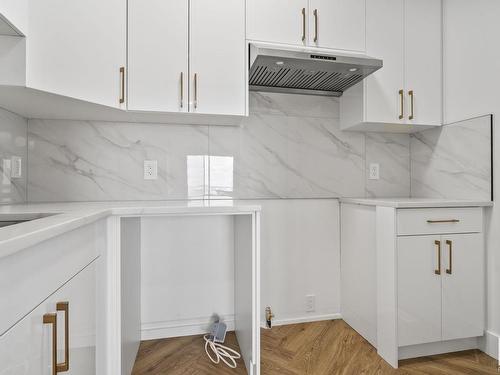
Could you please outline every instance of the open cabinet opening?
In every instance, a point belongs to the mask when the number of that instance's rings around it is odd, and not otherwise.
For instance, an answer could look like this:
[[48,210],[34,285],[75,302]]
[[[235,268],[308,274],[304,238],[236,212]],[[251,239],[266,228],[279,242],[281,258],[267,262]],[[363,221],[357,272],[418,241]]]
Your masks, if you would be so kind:
[[[122,374],[140,374],[142,364],[138,361],[135,370],[136,355],[141,342],[148,356],[154,356],[155,365],[167,369],[205,365],[210,369],[215,366],[225,373],[257,375],[259,362],[258,270],[255,214],[240,214],[163,216],[151,216],[140,218],[121,218],[121,360]],[[242,360],[237,361],[238,367],[232,370],[223,363],[213,364],[205,353],[203,334],[209,333],[216,318],[227,325],[228,333],[224,344],[241,353]],[[168,355],[170,351],[185,351],[185,356]]]

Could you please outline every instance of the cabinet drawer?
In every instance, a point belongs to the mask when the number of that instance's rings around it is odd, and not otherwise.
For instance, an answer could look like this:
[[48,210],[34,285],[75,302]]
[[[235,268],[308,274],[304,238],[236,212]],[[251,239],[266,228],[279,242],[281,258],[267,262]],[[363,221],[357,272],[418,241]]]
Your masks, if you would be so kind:
[[4,258],[0,259],[0,336],[21,319],[28,314],[53,293],[95,259],[105,250],[106,240],[106,227],[105,222],[99,221],[94,223],[74,230],[26,249],[22,250]]
[[482,232],[482,209],[478,207],[469,207],[465,208],[436,208],[414,209],[397,209],[397,231],[398,235],[412,235],[435,234],[458,233],[465,233]]

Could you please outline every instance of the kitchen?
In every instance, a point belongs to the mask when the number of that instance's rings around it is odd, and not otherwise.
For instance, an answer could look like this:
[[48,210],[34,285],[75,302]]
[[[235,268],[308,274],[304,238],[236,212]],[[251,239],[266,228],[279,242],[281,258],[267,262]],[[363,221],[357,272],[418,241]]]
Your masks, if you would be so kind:
[[[497,373],[500,324],[500,264],[498,224],[500,215],[494,207],[497,133],[493,131],[498,107],[498,53],[494,48],[500,5],[493,0],[261,0],[185,1],[95,0],[79,3],[56,0],[1,0],[0,5],[0,166],[1,176],[0,235],[0,374],[132,374],[154,373],[334,374],[431,372],[434,365],[443,373]],[[214,337],[202,338],[214,327],[228,328],[223,345],[237,351],[236,369],[206,357],[218,353]]]

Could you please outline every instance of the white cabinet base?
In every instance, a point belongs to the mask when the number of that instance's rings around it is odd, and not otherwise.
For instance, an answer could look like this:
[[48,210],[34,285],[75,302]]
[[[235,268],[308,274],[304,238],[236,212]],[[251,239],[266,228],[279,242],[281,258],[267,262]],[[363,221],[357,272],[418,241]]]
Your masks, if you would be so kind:
[[[470,349],[480,348],[484,327],[484,255],[482,227],[482,215],[465,215],[471,212],[480,212],[481,208],[423,208],[414,209],[341,203],[341,235],[342,312],[350,325],[377,348],[377,353],[392,366],[398,368],[398,360]],[[460,220],[456,219],[454,230],[446,226],[454,214],[461,214]],[[435,222],[437,216],[446,222]],[[437,229],[424,226],[437,225]]]
[[454,340],[406,346],[399,348],[398,359],[401,360],[426,356],[462,351],[466,350],[477,349],[480,347],[479,343],[480,337],[472,337],[470,338]]

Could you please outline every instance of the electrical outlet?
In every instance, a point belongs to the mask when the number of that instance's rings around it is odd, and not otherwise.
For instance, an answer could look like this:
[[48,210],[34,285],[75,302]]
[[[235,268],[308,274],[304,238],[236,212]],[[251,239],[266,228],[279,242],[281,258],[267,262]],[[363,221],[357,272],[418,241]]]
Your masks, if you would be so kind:
[[157,164],[157,160],[145,160],[144,163],[144,180],[156,180],[158,177]]
[[314,312],[315,310],[315,295],[306,295],[306,312]]
[[380,165],[377,163],[370,163],[369,170],[369,179],[372,180],[379,180],[380,176]]
[[18,156],[12,156],[11,159],[11,178],[21,178],[22,176],[22,158]]

